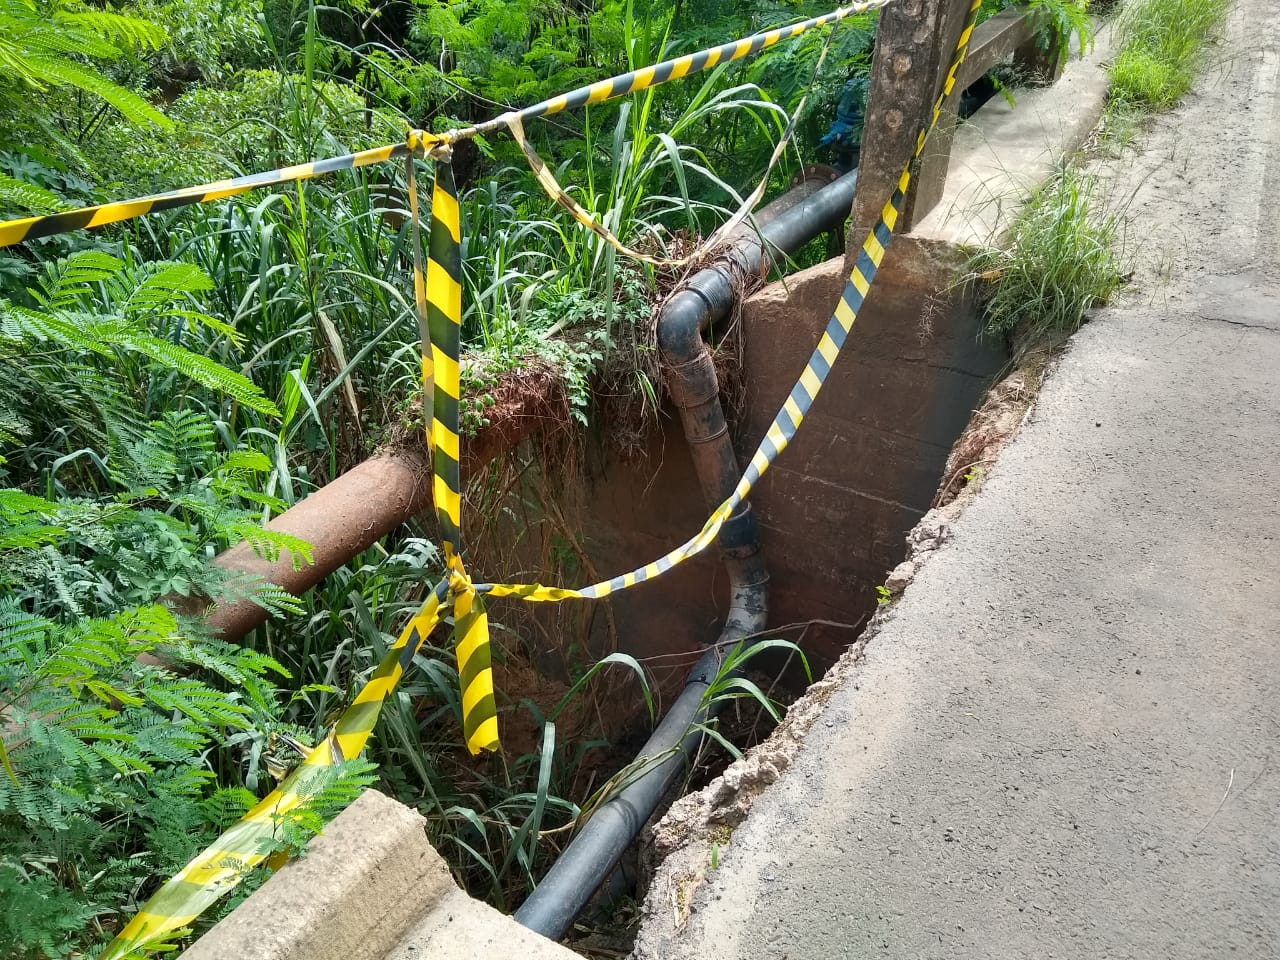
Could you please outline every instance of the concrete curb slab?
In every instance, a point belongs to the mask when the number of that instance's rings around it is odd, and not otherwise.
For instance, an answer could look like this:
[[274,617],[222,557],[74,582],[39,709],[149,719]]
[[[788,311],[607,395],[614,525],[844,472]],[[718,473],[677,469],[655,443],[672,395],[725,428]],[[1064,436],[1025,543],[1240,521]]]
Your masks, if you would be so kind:
[[457,887],[445,862],[426,839],[424,817],[375,790],[368,790],[309,844],[305,856],[288,864],[183,954],[184,960],[408,960],[484,957],[488,960],[573,960],[577,955],[527,930]]

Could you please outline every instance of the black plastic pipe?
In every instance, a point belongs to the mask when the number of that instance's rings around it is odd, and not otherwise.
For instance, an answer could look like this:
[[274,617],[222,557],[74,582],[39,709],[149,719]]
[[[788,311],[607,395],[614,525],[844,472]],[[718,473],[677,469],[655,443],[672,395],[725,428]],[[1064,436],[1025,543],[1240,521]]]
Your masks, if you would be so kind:
[[701,741],[702,733],[693,726],[707,719],[704,695],[716,678],[723,654],[720,645],[708,648],[689,675],[686,686],[639,753],[627,785],[606,802],[589,819],[532,894],[513,915],[516,922],[556,941],[565,935],[588,900],[620,860],[671,785],[682,772]]
[[[625,786],[593,814],[513,918],[523,926],[552,939],[561,939],[681,774],[704,740],[700,726],[713,717],[718,705],[706,697],[720,670],[725,655],[735,642],[764,630],[766,620],[768,575],[760,551],[757,526],[747,503],[723,527],[718,541],[730,580],[731,606],[719,641],[705,652],[689,674],[683,691],[645,744]],[[712,264],[696,273],[664,306],[657,333],[669,391],[679,410],[705,499],[712,508],[731,496],[740,474],[719,395],[719,384],[702,333],[711,322],[728,317],[744,278],[764,276],[781,255],[791,253],[816,236],[839,227],[851,210],[856,179],[856,170],[815,191],[803,186],[765,207],[756,217],[757,232],[743,234]]]

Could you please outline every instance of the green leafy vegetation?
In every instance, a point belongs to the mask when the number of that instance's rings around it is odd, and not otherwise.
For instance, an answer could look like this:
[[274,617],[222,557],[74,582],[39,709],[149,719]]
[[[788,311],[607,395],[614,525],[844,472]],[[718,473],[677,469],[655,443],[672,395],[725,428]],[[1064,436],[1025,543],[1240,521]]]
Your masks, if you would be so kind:
[[[3,0],[0,4],[0,67],[4,68],[0,86],[0,104],[11,110],[21,110],[22,98],[68,88],[104,101],[132,123],[167,127],[171,122],[140,93],[108,78],[94,63],[121,61],[160,47],[167,37],[162,27],[141,17],[62,0]],[[47,123],[47,118],[35,117],[37,121]]]
[[1127,0],[1116,19],[1122,46],[1111,66],[1111,99],[1115,106],[1145,109],[1157,109],[1171,106],[1186,94],[1204,60],[1206,45],[1220,27],[1229,5],[1225,0],[1208,0],[1194,3],[1189,0]]
[[[1120,249],[1121,211],[1110,205],[1097,181],[1084,172],[1074,158],[1068,158],[1054,177],[1036,191],[1001,242],[972,256],[968,276],[984,281],[986,329],[989,334],[1011,338],[1020,355],[1045,346],[1051,349],[1078,329],[1092,306],[1106,302],[1124,280]],[[1110,100],[1103,126],[1103,145],[1129,140],[1144,111],[1170,107],[1186,94],[1204,62],[1206,46],[1220,27],[1229,5],[1221,0],[1194,4],[1179,0],[1127,0],[1115,15],[1114,27],[1122,44],[1110,67]]]
[[992,335],[1011,336],[1023,348],[1059,341],[1077,330],[1092,305],[1106,301],[1123,280],[1116,245],[1120,218],[1107,208],[1096,181],[1069,164],[1034,193],[1012,225],[1000,248],[982,250],[970,260],[970,273],[991,282],[984,308],[987,331]]
[[1028,0],[1024,3],[1017,0],[982,0],[978,18],[981,22],[1007,9],[1022,7],[1038,12],[1043,19],[1044,25],[1037,38],[1038,44],[1045,50],[1056,49],[1063,60],[1074,53],[1083,53],[1089,49],[1095,34],[1095,26],[1090,11],[1090,0]]

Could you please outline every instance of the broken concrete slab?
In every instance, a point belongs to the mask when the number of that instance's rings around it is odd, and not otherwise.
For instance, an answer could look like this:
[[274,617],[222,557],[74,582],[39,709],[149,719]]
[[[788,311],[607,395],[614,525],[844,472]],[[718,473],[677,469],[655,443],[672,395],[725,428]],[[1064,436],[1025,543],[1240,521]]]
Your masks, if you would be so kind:
[[409,930],[386,956],[386,960],[544,960],[582,960],[574,952],[518,924],[510,917],[456,889],[441,900]]
[[286,865],[183,954],[187,960],[358,960],[384,957],[416,917],[456,888],[446,865],[426,839],[423,818],[416,812],[374,790],[368,790],[308,845],[306,855]]

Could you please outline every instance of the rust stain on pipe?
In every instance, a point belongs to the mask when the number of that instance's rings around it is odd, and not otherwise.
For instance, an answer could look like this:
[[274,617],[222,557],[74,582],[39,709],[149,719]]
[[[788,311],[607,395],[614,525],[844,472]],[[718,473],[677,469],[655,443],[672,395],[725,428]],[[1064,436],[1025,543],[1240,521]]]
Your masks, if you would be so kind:
[[[300,595],[399,525],[431,505],[430,472],[425,449],[405,448],[373,456],[302,500],[267,524],[265,528],[297,536],[313,545],[314,563],[295,569],[292,557],[286,553],[273,563],[257,555],[249,544],[241,543],[220,554],[213,563],[224,570],[258,575],[295,595]],[[205,623],[217,634],[227,639],[238,639],[267,619],[269,613],[253,602],[244,600],[214,606],[205,613]]]

